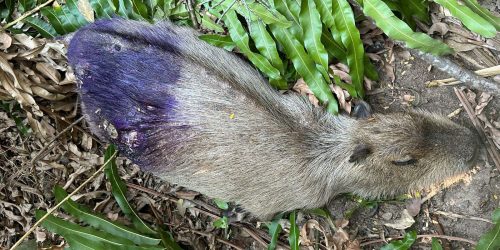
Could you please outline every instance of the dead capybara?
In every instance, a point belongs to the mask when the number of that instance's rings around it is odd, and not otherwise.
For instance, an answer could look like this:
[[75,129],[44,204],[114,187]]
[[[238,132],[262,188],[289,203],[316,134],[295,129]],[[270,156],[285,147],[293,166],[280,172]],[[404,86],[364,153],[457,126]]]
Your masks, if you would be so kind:
[[271,87],[253,67],[232,53],[210,45],[198,39],[198,33],[189,28],[177,26],[167,21],[153,25],[141,22],[118,19],[110,19],[93,23],[79,30],[71,39],[68,51],[69,61],[81,83],[79,90],[83,113],[87,118],[91,131],[104,140],[116,144],[122,153],[142,168],[166,180],[200,192],[214,198],[235,202],[257,217],[268,218],[277,212],[322,206],[337,194],[349,192],[370,198],[392,196],[421,188],[468,169],[474,157],[478,142],[471,131],[443,117],[422,111],[384,115],[375,115],[368,119],[358,119],[342,115],[336,116],[310,104],[307,99],[295,94],[282,95]]

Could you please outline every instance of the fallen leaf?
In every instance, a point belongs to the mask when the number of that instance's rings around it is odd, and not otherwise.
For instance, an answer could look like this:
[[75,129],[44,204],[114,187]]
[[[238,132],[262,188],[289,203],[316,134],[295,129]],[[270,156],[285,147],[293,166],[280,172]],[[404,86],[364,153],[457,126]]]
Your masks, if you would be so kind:
[[415,222],[414,218],[410,214],[407,209],[404,209],[401,214],[401,217],[398,219],[394,220],[390,222],[384,223],[385,226],[396,229],[401,230],[411,227]]
[[0,50],[4,50],[8,49],[11,45],[12,43],[12,39],[8,34],[4,32],[0,32]]
[[314,95],[314,94],[309,88],[303,79],[304,78],[300,78],[295,84],[292,89],[298,93],[302,95],[303,95],[307,96],[309,100],[315,107],[319,107],[319,101]]
[[438,23],[433,23],[431,27],[430,27],[428,32],[426,33],[430,35],[431,35],[435,33],[436,31],[440,36],[444,36],[447,32],[448,34],[449,29],[447,24],[442,22],[436,22]]
[[492,95],[485,92],[482,92],[479,98],[479,100],[475,108],[475,114],[477,115],[481,114],[484,109],[489,103],[493,98],[493,96]]

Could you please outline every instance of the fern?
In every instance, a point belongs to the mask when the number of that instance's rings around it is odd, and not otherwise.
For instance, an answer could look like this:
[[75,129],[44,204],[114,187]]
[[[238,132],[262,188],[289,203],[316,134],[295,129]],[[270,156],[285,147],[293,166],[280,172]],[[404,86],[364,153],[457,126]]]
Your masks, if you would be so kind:
[[[364,51],[351,7],[346,0],[221,0],[209,1],[195,0],[194,5],[194,16],[203,29],[213,32],[200,38],[211,44],[230,50],[236,47],[267,77],[275,88],[285,89],[289,87],[288,83],[303,77],[318,98],[331,112],[336,113],[338,109],[336,101],[328,86],[336,81],[330,78],[328,72],[328,64],[339,61],[349,66],[352,83],[335,83],[348,91],[353,98],[363,98],[364,93],[363,82],[364,77],[374,80],[378,79],[377,73]],[[164,19],[170,19],[180,24],[193,25],[184,0],[88,0],[93,13],[83,15],[75,0],[66,0],[64,5],[55,4],[42,8],[39,13],[24,20],[24,25],[35,30],[42,36],[50,38],[72,32],[92,21],[92,16],[96,19],[118,16],[125,18],[153,22]],[[362,6],[364,14],[372,18],[381,29],[391,38],[404,42],[409,47],[439,55],[453,53],[452,49],[445,44],[423,33],[416,32],[415,19],[429,24],[428,0],[356,0]],[[441,4],[473,31],[486,37],[494,36],[500,25],[500,18],[490,13],[474,0],[465,0],[465,5],[460,5],[454,0],[435,0]],[[35,7],[37,0],[23,0],[19,1],[7,0],[0,4],[0,19],[11,20],[15,11],[22,13]]]

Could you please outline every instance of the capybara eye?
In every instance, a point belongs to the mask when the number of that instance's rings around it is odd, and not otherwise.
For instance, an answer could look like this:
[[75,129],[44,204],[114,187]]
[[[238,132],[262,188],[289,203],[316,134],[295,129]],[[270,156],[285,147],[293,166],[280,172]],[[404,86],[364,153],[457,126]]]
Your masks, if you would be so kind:
[[417,163],[417,159],[414,158],[408,155],[409,156],[405,156],[404,158],[392,161],[393,164],[397,166],[402,166],[411,165]]

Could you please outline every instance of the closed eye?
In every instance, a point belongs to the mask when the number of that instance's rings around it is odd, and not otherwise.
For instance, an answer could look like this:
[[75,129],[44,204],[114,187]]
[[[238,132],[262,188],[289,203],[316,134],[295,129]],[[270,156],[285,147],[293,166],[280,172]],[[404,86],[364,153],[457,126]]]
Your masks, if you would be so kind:
[[403,166],[415,164],[417,161],[417,159],[412,158],[410,159],[404,159],[392,161],[393,164],[397,166]]

